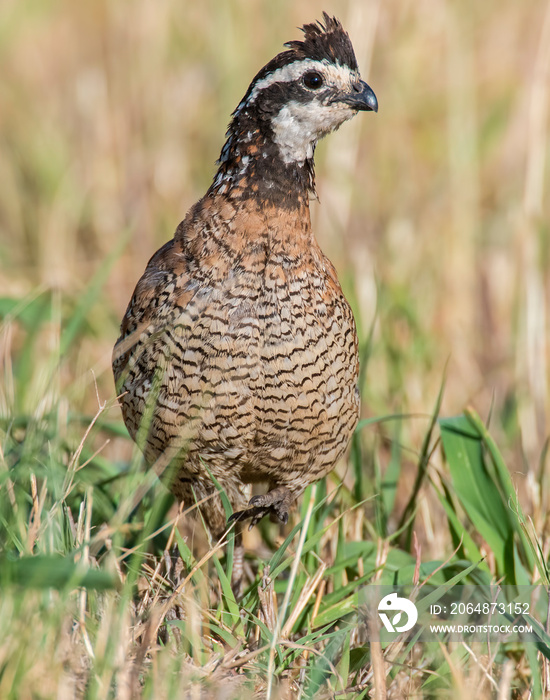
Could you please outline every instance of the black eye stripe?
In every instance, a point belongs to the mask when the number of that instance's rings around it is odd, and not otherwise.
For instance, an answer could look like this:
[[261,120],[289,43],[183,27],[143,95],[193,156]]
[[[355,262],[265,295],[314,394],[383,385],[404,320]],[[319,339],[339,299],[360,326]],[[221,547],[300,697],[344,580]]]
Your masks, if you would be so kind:
[[309,71],[303,75],[302,80],[303,83],[306,88],[313,90],[319,89],[324,83],[322,75],[316,71]]

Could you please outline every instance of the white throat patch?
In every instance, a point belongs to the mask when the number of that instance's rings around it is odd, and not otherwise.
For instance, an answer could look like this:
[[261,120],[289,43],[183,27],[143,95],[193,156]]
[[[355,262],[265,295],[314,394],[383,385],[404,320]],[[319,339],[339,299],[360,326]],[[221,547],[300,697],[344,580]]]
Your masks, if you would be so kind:
[[307,159],[312,159],[316,141],[336,129],[345,121],[353,117],[355,112],[341,103],[326,105],[315,101],[308,103],[292,101],[285,105],[271,122],[274,134],[274,141],[278,146],[282,160],[286,163],[302,163]]

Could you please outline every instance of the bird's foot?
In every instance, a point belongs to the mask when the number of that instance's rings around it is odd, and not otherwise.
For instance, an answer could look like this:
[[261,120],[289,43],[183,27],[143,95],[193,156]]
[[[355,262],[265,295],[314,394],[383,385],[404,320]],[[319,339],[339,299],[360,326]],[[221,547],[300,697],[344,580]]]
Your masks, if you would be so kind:
[[250,519],[249,530],[253,528],[265,515],[273,515],[277,517],[279,521],[285,524],[288,522],[289,514],[289,509],[293,499],[291,493],[287,487],[277,487],[264,495],[257,495],[251,498],[249,502],[250,507],[244,510],[233,513],[230,517],[228,522],[238,522]]

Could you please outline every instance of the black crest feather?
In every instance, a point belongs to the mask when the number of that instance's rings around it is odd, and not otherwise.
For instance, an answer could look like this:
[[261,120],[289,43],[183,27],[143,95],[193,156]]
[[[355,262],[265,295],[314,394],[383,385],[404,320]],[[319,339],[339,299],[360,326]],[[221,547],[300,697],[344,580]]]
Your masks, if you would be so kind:
[[303,41],[296,40],[285,43],[289,50],[280,53],[265,65],[256,75],[242,101],[246,101],[255,84],[276,70],[297,61],[309,58],[315,60],[326,60],[330,62],[348,66],[351,70],[359,70],[351,41],[347,33],[338,19],[323,12],[323,21],[307,24],[302,27],[305,36]]
[[311,58],[315,60],[327,60],[331,62],[346,65],[353,70],[357,70],[358,66],[352,44],[349,36],[338,19],[323,12],[323,20],[315,23],[305,24],[302,29],[305,36],[303,41],[296,40],[288,42],[284,45],[290,48],[296,59]]

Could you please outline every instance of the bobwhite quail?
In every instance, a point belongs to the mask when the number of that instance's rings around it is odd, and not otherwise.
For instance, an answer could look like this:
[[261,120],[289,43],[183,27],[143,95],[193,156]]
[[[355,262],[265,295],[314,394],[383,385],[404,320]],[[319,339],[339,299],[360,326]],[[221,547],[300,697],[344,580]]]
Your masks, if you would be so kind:
[[[180,224],[173,237],[150,260],[128,306],[114,351],[113,368],[125,424],[150,464],[187,508],[197,502],[213,537],[224,533],[227,519],[213,477],[226,492],[239,521],[250,518],[252,526],[268,513],[287,523],[289,508],[309,484],[325,476],[344,452],[359,417],[357,338],[353,315],[341,289],[334,268],[316,242],[310,225],[309,198],[315,194],[313,153],[318,140],[361,111],[378,111],[375,93],[361,80],[351,40],[339,21],[324,14],[323,22],[304,25],[304,41],[292,41],[256,75],[232,116],[213,183]],[[267,492],[246,502],[246,485],[266,481]]]

